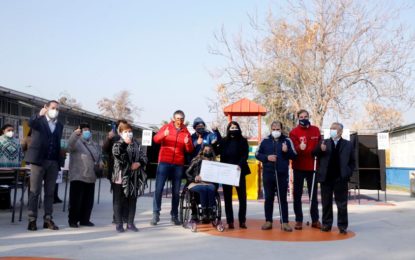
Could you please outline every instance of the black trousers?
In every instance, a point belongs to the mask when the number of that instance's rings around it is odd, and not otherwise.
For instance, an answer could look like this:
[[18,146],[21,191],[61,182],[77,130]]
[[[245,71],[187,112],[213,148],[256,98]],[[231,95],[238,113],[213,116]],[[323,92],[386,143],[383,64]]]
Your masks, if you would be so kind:
[[[239,210],[238,217],[239,223],[245,223],[246,221],[247,200],[246,185],[246,181],[245,176],[241,175],[240,181],[239,183],[239,187],[236,187],[239,203]],[[225,210],[227,222],[229,224],[234,223],[233,209],[232,202],[232,190],[233,186],[227,185],[222,185],[223,189],[224,198],[225,206]]]
[[95,183],[88,183],[80,181],[71,181],[70,185],[69,198],[69,211],[68,222],[72,223],[76,223],[80,222],[82,224],[87,224],[90,220],[91,214],[94,202],[94,197]]
[[[128,216],[128,201],[126,200],[123,201],[122,210],[122,216],[123,222],[127,222]],[[111,192],[113,192],[113,185],[116,185],[111,181],[110,180],[111,188]],[[113,213],[113,223],[117,223],[115,221],[115,216]],[[114,199],[114,195],[113,198],[113,209],[114,207],[114,202],[115,204]]]
[[337,179],[339,180],[333,181],[328,181],[321,183],[321,192],[323,213],[322,222],[323,225],[331,227],[333,223],[333,194],[337,205],[338,213],[337,226],[340,228],[347,229],[348,225],[348,213],[347,209],[348,197],[348,181]]
[[[122,186],[121,184],[113,184],[113,200],[114,220],[115,224],[123,224],[124,220],[123,219],[123,212],[128,215],[127,219],[127,223],[130,224],[134,224],[134,222],[136,211],[137,197],[130,196],[126,197],[123,191]],[[127,207],[124,206],[127,205]],[[127,210],[127,212],[124,211]]]
[[[304,178],[307,183],[307,187],[309,198],[311,197],[312,184],[313,178],[313,171],[304,171],[294,170],[294,181],[293,185],[294,199],[294,210],[296,218],[296,222],[303,222],[302,200],[302,196],[304,183]],[[314,183],[313,196],[312,205],[310,211],[312,222],[315,222],[319,220],[318,204],[317,193],[317,178]]]
[[[264,208],[266,221],[273,222],[273,214],[275,195],[277,191],[277,183],[276,176],[275,172],[263,172],[263,182],[265,197]],[[280,223],[289,223],[288,212],[288,207],[287,196],[289,176],[288,171],[286,172],[278,172],[278,186],[280,198],[279,202],[281,202],[280,206],[281,210],[282,219],[280,219]]]

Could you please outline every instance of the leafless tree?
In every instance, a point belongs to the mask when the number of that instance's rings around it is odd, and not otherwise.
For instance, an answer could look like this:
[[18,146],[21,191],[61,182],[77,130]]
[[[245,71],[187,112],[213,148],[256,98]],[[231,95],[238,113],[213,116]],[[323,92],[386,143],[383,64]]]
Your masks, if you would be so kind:
[[60,104],[65,105],[72,107],[78,108],[82,108],[82,104],[77,101],[77,100],[70,95],[68,91],[64,91],[59,94],[59,98],[58,100]]
[[123,90],[115,95],[113,99],[107,98],[100,99],[97,103],[98,107],[102,114],[102,115],[110,117],[116,119],[125,119],[131,122],[137,121],[140,115],[140,112],[142,109],[136,106],[131,99],[131,94],[128,90]]
[[377,132],[385,130],[390,130],[394,128],[402,125],[403,119],[402,112],[392,107],[386,107],[376,103],[370,102],[365,105],[365,109],[364,118],[360,120],[355,122],[352,127],[356,132],[362,131],[366,131],[368,130],[372,132]]
[[350,118],[355,110],[368,102],[375,102],[389,106],[393,105],[398,111],[408,108],[413,105],[415,96],[411,71],[414,59],[415,39],[399,21],[399,16],[408,6],[396,7],[394,1],[320,0],[309,1],[287,1],[286,5],[277,9],[280,18],[274,17],[272,8],[265,23],[261,24],[255,19],[251,19],[255,36],[246,40],[239,36],[230,40],[223,28],[220,34],[215,36],[219,46],[211,49],[211,53],[222,56],[227,62],[226,66],[220,69],[226,91],[229,95],[240,93],[252,96],[269,110],[268,121],[275,119],[281,120],[289,127],[294,125],[294,113],[303,107],[310,111],[314,124],[321,127],[325,116],[328,111],[340,114],[345,118]]

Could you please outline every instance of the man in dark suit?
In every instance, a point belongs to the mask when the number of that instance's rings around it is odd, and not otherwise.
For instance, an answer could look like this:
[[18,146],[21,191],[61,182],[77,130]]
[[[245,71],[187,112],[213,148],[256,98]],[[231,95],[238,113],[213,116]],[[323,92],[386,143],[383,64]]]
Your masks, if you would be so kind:
[[33,231],[37,230],[36,222],[38,213],[38,204],[42,186],[42,181],[44,181],[44,227],[53,230],[59,230],[58,226],[52,221],[54,193],[57,176],[60,168],[61,154],[61,146],[60,142],[62,137],[63,125],[57,119],[59,112],[59,103],[53,100],[48,102],[40,111],[39,114],[32,116],[29,123],[31,128],[31,143],[27,151],[25,158],[26,162],[31,164],[30,189],[28,208],[28,215],[29,221],[28,230]]
[[341,234],[347,234],[348,222],[347,202],[348,200],[348,181],[353,172],[355,165],[354,149],[351,142],[342,138],[343,128],[343,124],[335,122],[330,126],[330,138],[323,140],[315,149],[313,154],[319,158],[318,180],[321,184],[321,192],[323,212],[322,222],[323,225],[320,231],[327,232],[331,231],[333,220],[333,211],[332,207],[333,203],[333,193],[334,195],[338,211],[338,216],[337,225]]

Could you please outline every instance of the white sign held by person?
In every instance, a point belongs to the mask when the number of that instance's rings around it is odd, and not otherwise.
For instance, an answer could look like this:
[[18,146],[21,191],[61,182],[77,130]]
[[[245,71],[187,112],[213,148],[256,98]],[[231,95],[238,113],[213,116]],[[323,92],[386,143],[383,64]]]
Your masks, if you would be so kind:
[[241,173],[240,168],[236,165],[205,160],[203,160],[202,163],[200,174],[202,181],[217,183],[230,185],[235,186],[239,186],[239,182]]
[[377,136],[378,146],[378,150],[384,150],[389,149],[389,133],[378,133]]
[[142,137],[142,146],[151,146],[152,144],[152,131],[150,130],[143,130]]

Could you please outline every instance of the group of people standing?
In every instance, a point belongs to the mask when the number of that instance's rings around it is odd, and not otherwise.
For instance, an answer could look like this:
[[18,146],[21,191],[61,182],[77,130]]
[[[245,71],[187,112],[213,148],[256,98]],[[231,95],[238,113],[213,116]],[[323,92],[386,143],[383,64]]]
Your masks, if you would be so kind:
[[[343,125],[337,122],[332,124],[330,130],[330,138],[322,140],[319,128],[310,124],[308,111],[302,109],[297,113],[298,125],[289,134],[289,138],[283,134],[283,126],[281,122],[276,121],[271,124],[271,134],[262,141],[255,157],[263,163],[263,181],[265,197],[265,215],[266,221],[262,228],[264,230],[272,229],[273,217],[273,208],[276,192],[279,199],[282,231],[293,232],[288,219],[288,210],[287,193],[289,181],[289,165],[292,160],[293,178],[293,189],[295,221],[295,230],[302,230],[303,226],[302,196],[305,180],[306,182],[310,204],[311,226],[325,232],[331,231],[333,223],[333,212],[332,207],[334,195],[338,210],[338,223],[339,233],[347,234],[348,222],[347,204],[348,194],[348,181],[352,174],[355,167],[354,151],[351,142],[342,138]],[[317,193],[317,182],[321,183],[321,193],[323,213],[322,224],[319,220],[319,215]]]
[[[348,180],[352,174],[355,167],[355,162],[352,144],[342,138],[343,125],[336,122],[331,125],[330,138],[322,140],[318,127],[310,125],[309,114],[306,110],[300,110],[297,114],[299,124],[286,136],[281,122],[273,121],[270,127],[270,135],[261,142],[255,156],[263,165],[263,175],[265,222],[261,229],[266,230],[272,229],[275,194],[278,198],[281,227],[286,232],[294,231],[289,224],[287,195],[289,180],[289,168],[291,163],[293,171],[293,186],[295,221],[295,230],[303,229],[302,194],[305,179],[310,200],[311,226],[327,232],[331,230],[333,223],[332,203],[334,195],[338,210],[338,226],[341,234],[347,233],[348,222],[347,211]],[[220,162],[237,165],[241,172],[239,185],[236,189],[239,202],[238,220],[240,229],[246,229],[247,194],[246,189],[246,175],[250,174],[248,163],[249,146],[247,139],[243,137],[240,125],[234,121],[229,122],[224,138],[216,128],[209,132],[206,128],[206,123],[200,118],[196,118],[193,123],[195,133],[191,135],[184,123],[185,113],[179,109],[173,113],[172,121],[161,128],[153,139],[160,147],[153,204],[153,214],[150,224],[157,225],[160,221],[163,188],[168,177],[172,180],[171,224],[181,225],[178,213],[180,191],[185,162],[191,164],[186,172],[189,190],[199,194],[204,219],[212,219],[212,208],[215,202],[215,195],[219,185],[206,182],[200,177],[201,161],[206,160],[216,160],[216,156],[220,156]],[[59,230],[52,217],[56,178],[65,158],[61,143],[63,125],[58,121],[59,105],[58,101],[50,101],[36,114],[30,119],[31,141],[24,155],[25,161],[31,165],[30,186],[28,209],[28,230],[37,231],[38,205],[43,181],[44,191],[44,228]],[[124,223],[127,230],[138,231],[134,223],[137,199],[144,192],[146,181],[145,169],[147,162],[147,158],[140,145],[134,138],[132,126],[126,120],[119,120],[104,142],[102,149],[108,156],[108,174],[113,195],[113,221],[117,232],[125,232]],[[96,174],[103,166],[101,150],[93,140],[90,125],[82,122],[68,140],[70,191],[68,225],[74,229],[80,226],[94,226],[90,219],[93,206]],[[0,139],[0,152],[9,151],[7,163],[0,155],[0,167],[20,167],[23,155],[20,145],[13,137],[13,126],[4,125]],[[222,184],[228,229],[235,229],[232,201],[233,186]],[[323,211],[322,225],[319,220],[317,192],[317,182],[320,182]]]

